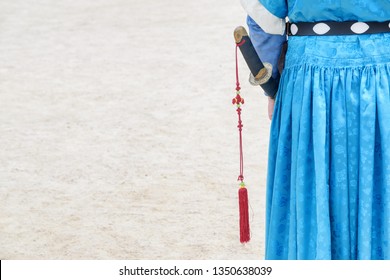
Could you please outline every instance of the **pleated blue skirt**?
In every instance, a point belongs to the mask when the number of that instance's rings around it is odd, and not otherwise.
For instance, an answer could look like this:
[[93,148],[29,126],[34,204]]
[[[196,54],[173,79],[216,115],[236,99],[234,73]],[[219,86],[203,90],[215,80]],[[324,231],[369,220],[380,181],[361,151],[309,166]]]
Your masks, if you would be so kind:
[[289,37],[289,47],[276,101],[271,129],[268,168],[266,208],[266,259],[390,259],[390,56],[390,33],[367,35]]

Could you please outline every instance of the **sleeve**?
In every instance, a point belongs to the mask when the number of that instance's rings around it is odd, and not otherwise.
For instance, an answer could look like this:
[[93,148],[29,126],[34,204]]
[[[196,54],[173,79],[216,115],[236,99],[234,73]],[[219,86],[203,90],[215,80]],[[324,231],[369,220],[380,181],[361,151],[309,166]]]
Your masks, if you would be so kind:
[[269,34],[264,31],[249,15],[247,18],[247,23],[249,30],[249,34],[253,45],[256,51],[260,58],[263,62],[267,62],[271,64],[273,68],[272,75],[275,79],[279,77],[278,64],[283,45],[286,41],[286,34],[281,35]]
[[[270,34],[276,34],[283,35],[285,31],[285,17],[278,17],[273,14],[262,5],[260,0],[240,0],[242,6],[246,12],[256,23],[258,25],[266,32]],[[269,2],[269,0],[263,2]],[[284,0],[280,2],[285,2]]]
[[256,0],[258,1],[271,13],[275,16],[279,18],[283,18],[287,17],[288,13],[288,7],[287,0]]

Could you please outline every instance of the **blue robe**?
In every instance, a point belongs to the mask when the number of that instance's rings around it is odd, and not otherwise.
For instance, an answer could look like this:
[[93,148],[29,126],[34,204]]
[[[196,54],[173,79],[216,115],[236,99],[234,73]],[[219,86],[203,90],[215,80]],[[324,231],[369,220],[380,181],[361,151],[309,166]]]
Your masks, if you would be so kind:
[[[267,183],[266,212],[266,259],[390,259],[390,42],[390,33],[366,35],[330,36],[303,36],[289,37],[285,68],[282,73],[271,126]],[[259,0],[269,11],[280,18],[288,17],[291,22],[323,21],[327,20],[338,21],[356,20],[361,21],[390,21],[390,0]],[[260,35],[263,31],[249,27],[256,44],[255,33]],[[263,51],[258,46],[258,53]]]

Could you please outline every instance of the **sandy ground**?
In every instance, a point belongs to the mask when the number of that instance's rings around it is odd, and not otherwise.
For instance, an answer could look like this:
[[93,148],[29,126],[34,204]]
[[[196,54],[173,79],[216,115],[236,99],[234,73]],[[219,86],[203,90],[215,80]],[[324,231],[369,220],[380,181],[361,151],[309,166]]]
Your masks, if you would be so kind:
[[269,126],[266,110],[266,99],[257,88],[250,86],[246,80],[249,72],[241,56],[242,93],[246,101],[243,111],[244,133],[245,175],[249,191],[252,240],[243,246],[239,241],[237,183],[239,168],[237,116],[230,100],[235,96],[233,31],[236,26],[245,24],[245,14],[237,0],[166,1],[148,0],[0,0],[0,259],[262,259],[264,252],[264,197]]

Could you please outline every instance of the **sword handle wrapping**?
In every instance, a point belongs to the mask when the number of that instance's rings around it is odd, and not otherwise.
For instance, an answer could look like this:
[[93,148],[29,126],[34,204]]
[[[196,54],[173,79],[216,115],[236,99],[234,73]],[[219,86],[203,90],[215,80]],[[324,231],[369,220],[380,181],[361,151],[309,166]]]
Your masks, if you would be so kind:
[[237,44],[251,72],[255,79],[265,92],[265,95],[274,99],[278,89],[278,81],[272,77],[272,71],[265,67],[263,63],[259,57],[255,49],[245,28],[239,25],[234,31],[234,37]]

